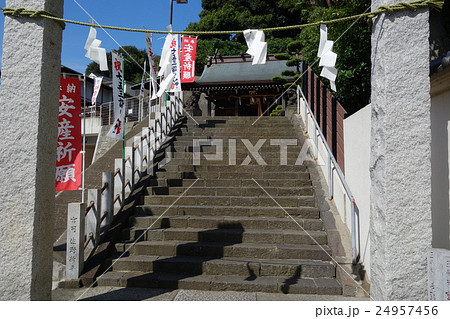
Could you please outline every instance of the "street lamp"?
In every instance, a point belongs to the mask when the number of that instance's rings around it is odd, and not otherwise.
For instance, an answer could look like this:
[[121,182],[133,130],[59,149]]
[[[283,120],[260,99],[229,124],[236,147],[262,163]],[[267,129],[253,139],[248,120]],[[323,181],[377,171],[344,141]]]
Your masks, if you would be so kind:
[[169,23],[170,27],[172,27],[173,17],[173,1],[175,1],[179,4],[187,4],[188,2],[188,0],[169,0],[170,2],[170,19]]

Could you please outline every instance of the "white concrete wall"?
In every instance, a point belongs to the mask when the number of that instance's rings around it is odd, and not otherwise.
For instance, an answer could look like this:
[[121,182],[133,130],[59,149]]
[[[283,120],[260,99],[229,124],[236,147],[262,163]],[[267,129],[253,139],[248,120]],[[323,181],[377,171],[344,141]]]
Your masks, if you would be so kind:
[[344,120],[344,139],[345,177],[348,185],[355,199],[359,213],[358,225],[359,235],[361,263],[365,266],[365,272],[370,280],[370,239],[369,235],[370,217],[370,187],[371,187],[369,166],[370,162],[371,114],[371,105],[369,105]]
[[432,244],[433,248],[443,248],[450,249],[449,232],[449,225],[450,215],[449,198],[450,184],[449,180],[450,164],[449,160],[450,158],[450,140],[449,136],[450,132],[450,92],[448,91],[432,97],[431,110],[431,118],[432,142],[431,146],[432,184],[432,230],[433,228]]
[[85,118],[87,119],[81,121],[82,125],[82,132],[84,132],[84,125],[86,122],[86,129],[85,134],[88,135],[97,135],[100,133],[102,125],[101,124],[102,121],[100,117],[93,117],[89,118]]

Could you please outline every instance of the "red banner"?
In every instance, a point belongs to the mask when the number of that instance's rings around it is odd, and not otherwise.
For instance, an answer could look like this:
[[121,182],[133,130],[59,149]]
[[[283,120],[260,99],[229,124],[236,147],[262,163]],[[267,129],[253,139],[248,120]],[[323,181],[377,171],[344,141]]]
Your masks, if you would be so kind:
[[81,118],[81,86],[80,81],[76,78],[61,78],[60,83],[59,117],[58,120],[58,134],[56,158],[56,172],[55,177],[56,187],[56,191],[62,191],[77,190],[81,187],[82,177],[82,153]]
[[190,37],[182,37],[182,42],[181,47],[182,51],[181,58],[181,83],[190,83],[194,82],[195,78],[195,62],[197,46],[197,39]]

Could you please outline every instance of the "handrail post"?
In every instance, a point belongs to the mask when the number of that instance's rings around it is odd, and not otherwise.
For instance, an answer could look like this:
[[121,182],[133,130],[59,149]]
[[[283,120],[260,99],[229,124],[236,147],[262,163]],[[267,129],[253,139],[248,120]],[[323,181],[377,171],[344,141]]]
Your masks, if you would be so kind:
[[100,228],[101,198],[101,194],[100,190],[96,189],[88,189],[88,198],[87,203],[93,203],[92,208],[87,212],[86,219],[86,224],[85,233],[87,237],[91,232],[93,235],[93,240],[90,241],[88,246],[93,249],[97,243],[98,244],[99,240]]
[[333,183],[333,170],[331,157],[329,154],[328,159],[328,197],[330,200],[333,199],[334,196],[333,191],[334,186]]
[[142,164],[143,162],[142,171],[146,171],[147,167],[148,169],[149,157],[148,151],[149,145],[149,138],[150,134],[149,133],[150,131],[148,127],[144,127],[142,130],[142,149],[143,159]]
[[118,195],[119,196],[119,200],[117,200],[114,204],[114,210],[119,210],[121,207],[123,202],[124,196],[124,184],[125,182],[123,168],[123,161],[120,157],[120,159],[115,159],[115,163],[114,184],[114,194],[113,192],[114,197]]
[[356,218],[355,213],[356,215],[355,208],[356,204],[354,198],[352,197],[353,198],[349,198],[351,202],[351,225],[352,231],[351,229],[352,237],[352,263],[355,265],[357,263],[357,259],[358,253],[357,254],[356,235]]
[[112,220],[114,211],[114,205],[113,200],[114,194],[113,189],[114,191],[114,174],[111,172],[103,172],[102,177],[102,184],[104,188],[101,194],[101,209],[102,207],[101,219],[103,219],[100,224],[101,230],[107,228],[110,224]]
[[297,97],[297,114],[300,114],[300,94],[299,89],[300,91],[300,86],[297,85],[297,91],[296,89]]
[[134,162],[132,168],[133,166],[133,177],[134,183],[132,184],[136,184],[139,181],[142,176],[141,174],[142,170],[142,160],[143,156],[142,151],[142,137],[140,136],[135,136],[133,140],[133,148]]
[[126,198],[128,194],[130,194],[132,190],[132,186],[134,185],[133,172],[133,162],[134,158],[133,153],[134,155],[133,147],[125,147],[125,161],[124,166],[125,164],[124,177],[124,192],[125,194],[124,199]]
[[[156,121],[155,139],[156,143],[155,147],[155,151],[159,150],[160,146],[161,146],[162,136],[162,112],[157,112],[155,117]],[[162,109],[162,107],[159,108]]]
[[319,155],[318,144],[318,140],[319,132],[318,134],[319,128],[316,127],[314,130],[314,137],[315,153],[315,160],[317,160]]
[[85,215],[86,203],[70,203],[68,205],[67,228],[66,268],[66,280],[78,280],[84,265],[84,245],[85,223]]
[[153,176],[154,162],[155,153],[156,143],[156,134],[154,133],[150,133],[149,141],[149,145],[147,154],[147,174]]

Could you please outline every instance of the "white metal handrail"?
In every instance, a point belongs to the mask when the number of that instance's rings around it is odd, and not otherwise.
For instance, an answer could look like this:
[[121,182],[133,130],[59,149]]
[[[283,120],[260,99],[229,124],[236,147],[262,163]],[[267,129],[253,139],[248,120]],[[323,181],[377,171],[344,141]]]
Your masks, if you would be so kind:
[[[352,263],[356,264],[358,260],[356,233],[356,202],[341,170],[332,152],[314,115],[300,86],[297,86],[297,113],[300,114],[300,94],[305,102],[305,115],[309,114],[313,121],[314,125],[314,134],[315,158],[318,159],[318,136],[321,139],[327,152],[328,159],[327,163],[328,167],[328,178],[329,199],[333,199],[333,168],[335,169],[338,176],[347,196],[351,202],[351,227],[352,249]],[[305,119],[306,130],[308,131],[308,120]]]

